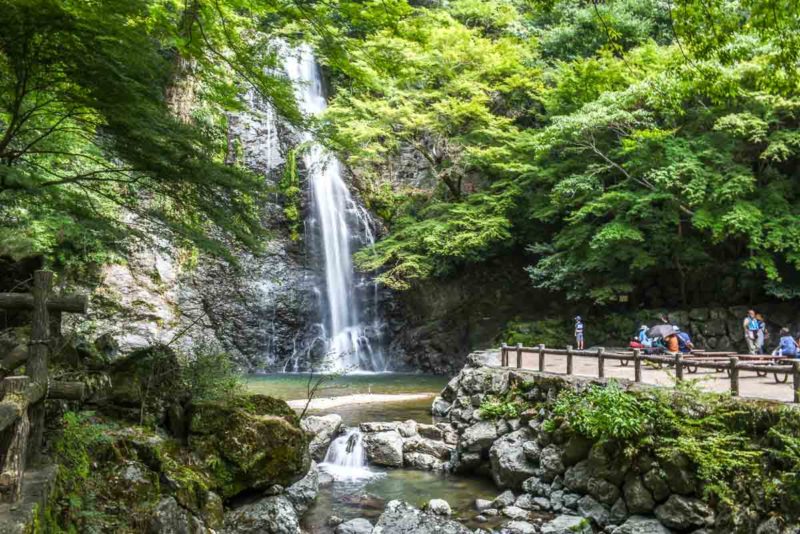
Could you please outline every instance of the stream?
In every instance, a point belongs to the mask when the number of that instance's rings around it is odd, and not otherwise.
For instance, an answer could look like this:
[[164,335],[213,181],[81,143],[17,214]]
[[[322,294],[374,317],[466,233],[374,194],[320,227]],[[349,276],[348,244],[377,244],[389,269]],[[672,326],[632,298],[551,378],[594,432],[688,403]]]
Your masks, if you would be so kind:
[[[374,374],[357,374],[338,377],[327,383],[319,396],[329,397],[358,394],[431,393],[431,398],[421,400],[340,406],[326,411],[316,411],[315,414],[336,413],[343,417],[343,425],[349,429],[333,442],[320,469],[332,483],[321,484],[316,502],[303,517],[302,524],[307,531],[322,534],[332,533],[334,529],[327,524],[330,516],[335,515],[346,521],[358,517],[367,518],[374,524],[387,502],[393,499],[401,499],[419,508],[432,498],[446,499],[453,510],[453,517],[471,528],[488,525],[473,522],[475,498],[493,499],[499,492],[489,479],[407,469],[391,469],[365,464],[357,426],[360,422],[414,420],[421,423],[435,422],[429,411],[432,399],[447,383],[447,377],[416,374],[379,373]],[[308,376],[300,374],[272,374],[247,376],[247,390],[289,400],[306,397]]]

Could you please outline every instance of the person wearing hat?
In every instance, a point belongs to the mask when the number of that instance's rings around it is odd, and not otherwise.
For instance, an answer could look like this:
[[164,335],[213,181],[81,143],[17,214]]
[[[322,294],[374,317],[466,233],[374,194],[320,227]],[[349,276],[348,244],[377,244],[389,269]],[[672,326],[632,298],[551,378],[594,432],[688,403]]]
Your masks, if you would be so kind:
[[575,316],[575,331],[574,333],[576,341],[576,346],[578,350],[584,350],[584,324],[582,320],[581,316]]

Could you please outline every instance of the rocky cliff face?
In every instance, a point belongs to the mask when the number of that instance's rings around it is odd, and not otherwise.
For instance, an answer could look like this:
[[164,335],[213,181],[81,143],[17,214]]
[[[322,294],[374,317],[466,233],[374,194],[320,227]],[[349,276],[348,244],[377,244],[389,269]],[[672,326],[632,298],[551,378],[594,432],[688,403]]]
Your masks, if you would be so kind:
[[[291,370],[301,362],[324,354],[324,344],[320,339],[317,271],[310,262],[304,239],[293,239],[283,209],[283,200],[277,190],[287,151],[297,144],[296,134],[275,119],[269,106],[250,95],[248,111],[230,117],[231,164],[237,160],[264,176],[264,189],[277,191],[270,202],[261,207],[263,224],[270,233],[265,254],[256,256],[241,250],[237,255],[238,267],[204,255],[197,257],[175,245],[167,236],[145,245],[136,245],[124,264],[107,265],[102,269],[99,286],[93,288],[89,322],[74,319],[74,328],[90,337],[105,336],[113,340],[114,350],[123,353],[154,344],[165,343],[187,348],[205,344],[220,346],[234,355],[249,369]],[[163,235],[163,230],[153,229],[152,234]],[[300,203],[307,210],[307,199]]]

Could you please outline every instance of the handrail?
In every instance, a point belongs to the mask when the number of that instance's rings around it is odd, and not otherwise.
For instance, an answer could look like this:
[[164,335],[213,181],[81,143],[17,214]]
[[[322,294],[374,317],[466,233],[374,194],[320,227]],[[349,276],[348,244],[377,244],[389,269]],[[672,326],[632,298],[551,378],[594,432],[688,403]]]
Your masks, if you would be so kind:
[[[662,355],[642,354],[641,349],[635,349],[631,352],[608,352],[602,347],[592,350],[577,350],[569,346],[564,349],[547,348],[543,343],[537,347],[525,347],[519,344],[513,347],[503,343],[501,347],[501,367],[509,367],[509,357],[512,352],[516,355],[516,368],[522,368],[522,355],[526,353],[538,354],[538,371],[545,371],[546,355],[566,356],[566,375],[573,375],[573,357],[597,358],[598,362],[598,377],[603,378],[605,374],[605,360],[616,360],[625,365],[634,361],[634,382],[642,382],[641,363],[669,364],[674,366],[677,381],[683,380],[685,371],[692,373],[700,369],[712,369],[718,372],[726,372],[730,379],[730,391],[733,396],[739,396],[739,371],[751,371],[765,374],[772,373],[777,383],[779,374],[785,377],[783,381],[788,381],[788,376],[792,376],[793,402],[800,403],[800,360],[794,360],[787,364],[765,363],[752,363],[759,358],[750,358],[751,355],[737,355],[733,353],[711,353],[715,356],[701,356],[693,357],[689,354],[677,353],[669,353]],[[731,354],[727,358],[721,354]]]

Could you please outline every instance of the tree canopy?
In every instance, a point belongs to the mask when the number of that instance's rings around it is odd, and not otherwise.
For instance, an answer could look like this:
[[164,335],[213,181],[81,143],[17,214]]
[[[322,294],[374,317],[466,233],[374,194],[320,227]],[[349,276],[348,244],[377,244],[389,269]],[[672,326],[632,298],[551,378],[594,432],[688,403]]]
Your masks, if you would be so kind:
[[[693,286],[733,278],[741,287],[783,298],[798,296],[800,260],[795,244],[799,235],[798,127],[798,2],[613,0],[605,3],[576,3],[564,1],[464,0],[416,7],[392,24],[358,37],[352,55],[360,74],[343,73],[323,129],[355,174],[365,197],[387,221],[390,233],[373,247],[357,253],[357,262],[397,289],[509,251],[530,256],[529,274],[533,285],[562,292],[568,297],[602,304],[639,297],[653,282],[665,285],[686,304]],[[394,164],[418,156],[439,188],[425,194],[409,186],[386,184]]]

